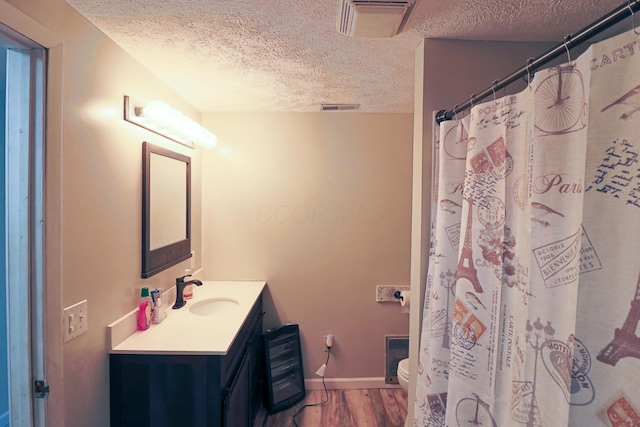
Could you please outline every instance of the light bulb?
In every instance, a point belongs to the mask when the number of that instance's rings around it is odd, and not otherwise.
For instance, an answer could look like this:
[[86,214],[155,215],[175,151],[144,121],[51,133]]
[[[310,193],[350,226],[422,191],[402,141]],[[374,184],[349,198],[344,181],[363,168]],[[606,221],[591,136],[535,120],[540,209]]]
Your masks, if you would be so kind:
[[171,108],[171,112],[166,124],[166,128],[173,134],[178,136],[182,136],[182,130],[184,126],[185,116],[179,111]]
[[178,110],[171,107],[166,103],[158,100],[150,101],[145,107],[136,107],[135,112],[136,116],[143,118],[147,126],[139,123],[142,126],[182,143],[191,142],[208,149],[214,148],[217,143],[217,139],[216,135],[204,128],[198,123],[188,117]]
[[185,138],[193,142],[198,142],[201,131],[201,127],[195,122],[189,119],[185,124],[183,131]]
[[143,108],[143,115],[146,121],[160,128],[164,127],[170,115],[171,107],[166,103],[162,101],[152,101]]
[[203,128],[205,134],[204,137],[200,138],[199,143],[203,148],[209,149],[213,149],[217,144],[217,136],[211,132]]

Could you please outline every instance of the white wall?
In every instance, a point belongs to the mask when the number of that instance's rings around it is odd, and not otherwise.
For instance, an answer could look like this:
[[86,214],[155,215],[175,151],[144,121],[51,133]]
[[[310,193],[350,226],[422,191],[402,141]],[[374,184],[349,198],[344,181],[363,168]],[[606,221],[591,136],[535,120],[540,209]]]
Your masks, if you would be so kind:
[[376,284],[409,285],[411,182],[411,142],[412,116],[408,114],[331,113],[205,114],[203,122],[219,136],[219,147],[203,156],[203,265],[207,279],[267,279],[264,323],[266,328],[292,322],[300,325],[306,378],[318,378],[313,374],[325,360],[324,335],[332,332],[335,336],[332,358],[326,372],[327,378],[383,378],[385,374],[385,334],[408,334],[408,315],[402,314],[398,303],[375,303]]

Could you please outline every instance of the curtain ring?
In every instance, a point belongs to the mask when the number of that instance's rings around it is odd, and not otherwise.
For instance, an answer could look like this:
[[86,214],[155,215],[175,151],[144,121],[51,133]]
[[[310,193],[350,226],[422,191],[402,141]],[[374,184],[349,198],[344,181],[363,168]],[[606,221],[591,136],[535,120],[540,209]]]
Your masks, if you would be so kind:
[[458,120],[457,117],[457,112],[458,114],[457,107],[458,109],[458,104],[455,104],[453,108],[453,120]]
[[567,44],[570,39],[571,39],[572,35],[573,34],[569,34],[564,37],[564,46],[567,53],[568,61],[570,65],[572,62],[569,49]]
[[631,0],[627,0],[627,5],[629,10],[631,14],[632,20],[632,24],[633,30],[636,35],[640,35],[640,31],[639,33],[636,29],[637,28],[635,22],[635,13],[632,8],[631,5]]
[[526,79],[527,85],[530,89],[531,85],[531,73],[530,68],[532,61],[533,63],[534,58],[530,57],[526,62]]
[[493,93],[493,97],[494,103],[497,103],[496,98],[495,86],[496,86],[499,81],[500,80],[496,79],[492,81],[492,85],[491,88]]
[[474,92],[473,94],[471,94],[470,98],[471,110],[474,106],[473,101],[476,95]]

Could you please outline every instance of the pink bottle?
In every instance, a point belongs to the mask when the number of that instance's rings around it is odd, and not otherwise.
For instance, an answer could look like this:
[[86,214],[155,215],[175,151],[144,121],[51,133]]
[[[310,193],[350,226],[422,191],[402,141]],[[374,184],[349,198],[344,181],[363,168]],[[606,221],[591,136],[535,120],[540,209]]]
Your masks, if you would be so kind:
[[141,301],[139,305],[138,311],[137,324],[137,329],[141,331],[147,330],[150,326],[151,322],[151,310],[152,312],[151,300],[149,294],[149,290],[147,287],[143,287],[141,293]]

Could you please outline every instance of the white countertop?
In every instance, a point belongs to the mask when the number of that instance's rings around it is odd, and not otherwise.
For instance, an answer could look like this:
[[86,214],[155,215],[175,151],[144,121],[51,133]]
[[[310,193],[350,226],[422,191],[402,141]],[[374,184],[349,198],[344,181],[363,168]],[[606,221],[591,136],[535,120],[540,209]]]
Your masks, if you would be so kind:
[[[135,354],[226,355],[251,309],[266,285],[265,281],[203,281],[203,286],[194,287],[193,298],[187,301],[186,305],[176,310],[170,309],[175,301],[162,301],[169,306],[169,316],[159,324],[152,324],[147,331],[136,331],[123,341],[113,346],[110,350],[110,354]],[[199,302],[210,298],[232,299],[238,302],[238,306],[231,309],[223,309],[223,313],[210,316],[201,316],[191,313],[189,309]]]

